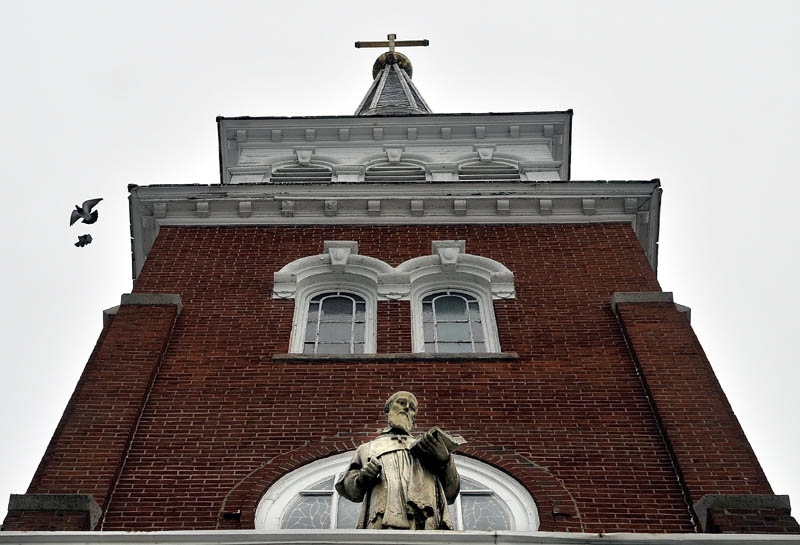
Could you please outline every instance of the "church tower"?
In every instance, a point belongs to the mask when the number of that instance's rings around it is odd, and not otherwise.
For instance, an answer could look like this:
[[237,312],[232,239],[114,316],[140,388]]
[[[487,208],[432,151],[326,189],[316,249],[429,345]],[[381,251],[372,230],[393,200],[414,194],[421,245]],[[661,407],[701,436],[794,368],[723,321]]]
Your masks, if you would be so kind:
[[[692,330],[689,310],[661,289],[657,277],[661,181],[570,180],[572,111],[456,114],[434,114],[414,81],[412,63],[396,47],[428,44],[427,40],[400,42],[391,34],[386,42],[356,42],[356,47],[387,47],[372,66],[372,81],[353,115],[309,117],[218,117],[219,184],[130,186],[133,289],[104,314],[104,329],[26,493],[11,496],[0,543],[46,540],[45,532],[60,531],[63,542],[98,542],[103,532],[139,532],[140,541],[238,543],[237,538],[272,543],[405,543],[408,534],[354,529],[359,507],[333,487],[357,448],[385,427],[384,402],[393,391],[411,391],[419,401],[416,435],[435,425],[469,441],[455,452],[462,488],[451,507],[454,526],[476,543],[549,543],[562,538],[541,532],[568,532],[589,544],[628,539],[607,533],[638,533],[641,542],[663,540],[663,533],[690,544],[698,533],[800,534],[787,497],[774,494]],[[449,544],[456,534],[428,533],[415,540]]]

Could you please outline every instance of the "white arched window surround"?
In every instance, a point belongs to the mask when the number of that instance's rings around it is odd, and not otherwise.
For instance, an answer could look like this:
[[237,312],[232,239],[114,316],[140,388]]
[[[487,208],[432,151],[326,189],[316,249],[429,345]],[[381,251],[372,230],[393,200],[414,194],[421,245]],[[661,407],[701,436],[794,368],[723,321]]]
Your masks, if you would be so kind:
[[[353,452],[348,452],[315,461],[285,475],[272,485],[261,498],[256,510],[255,529],[280,530],[285,513],[295,499],[304,491],[323,481],[344,471],[352,458]],[[536,531],[539,525],[538,509],[534,500],[525,488],[511,476],[489,465],[474,459],[459,455],[454,455],[457,468],[461,477],[479,483],[493,494],[500,501],[510,522],[510,530],[519,532]],[[457,529],[461,527],[460,514],[461,493],[451,508],[451,515],[454,519]],[[336,501],[331,501],[331,522],[336,520]]]
[[376,349],[375,328],[376,305],[378,300],[411,300],[412,343],[414,352],[424,352],[421,299],[436,290],[459,290],[475,296],[479,301],[487,352],[499,352],[500,348],[492,300],[515,298],[514,274],[501,263],[486,257],[466,254],[464,240],[432,241],[432,254],[411,259],[393,267],[382,260],[358,254],[358,244],[354,241],[325,241],[323,254],[302,257],[288,264],[274,274],[273,297],[279,299],[295,299],[295,309],[290,348],[290,353],[302,353],[309,298],[326,291],[347,291],[359,295],[367,301],[367,323],[365,353],[374,353]]

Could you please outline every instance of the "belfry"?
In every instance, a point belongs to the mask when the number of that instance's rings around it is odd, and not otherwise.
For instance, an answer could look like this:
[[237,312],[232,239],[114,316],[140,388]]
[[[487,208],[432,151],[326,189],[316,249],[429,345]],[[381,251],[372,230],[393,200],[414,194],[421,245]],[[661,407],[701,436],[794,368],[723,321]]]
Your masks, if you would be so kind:
[[[353,115],[302,117],[217,117],[221,180],[211,185],[129,186],[133,289],[103,313],[104,328],[27,491],[11,496],[0,543],[96,543],[134,539],[142,543],[407,543],[409,530],[423,543],[559,543],[570,536],[584,543],[644,543],[742,543],[725,534],[748,533],[759,543],[800,532],[786,496],[775,495],[691,328],[689,309],[661,289],[656,275],[662,186],[658,179],[622,181],[571,180],[572,111],[436,114],[427,104],[409,58],[394,48],[428,45],[428,40],[400,41],[391,33],[386,42],[356,42],[356,47],[384,47]],[[378,485],[391,465],[391,494]]]

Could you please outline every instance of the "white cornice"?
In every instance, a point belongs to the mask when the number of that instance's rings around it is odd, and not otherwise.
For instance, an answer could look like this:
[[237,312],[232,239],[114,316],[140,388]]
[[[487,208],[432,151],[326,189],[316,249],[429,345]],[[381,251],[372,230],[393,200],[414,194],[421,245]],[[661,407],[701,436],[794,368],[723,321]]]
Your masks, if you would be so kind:
[[176,185],[139,187],[131,189],[130,202],[134,278],[139,273],[160,226],[345,225],[464,224],[563,224],[624,222],[632,225],[652,266],[656,269],[660,194],[659,181],[630,182],[478,183],[373,184],[369,183],[295,184]]
[[482,545],[726,545],[766,545],[771,544],[800,545],[800,535],[734,534],[690,534],[612,533],[544,532],[410,531],[394,530],[289,530],[271,531],[249,530],[203,530],[197,531],[126,532],[0,532],[0,544],[39,545],[52,544],[75,545],[155,545],[189,544],[202,545],[448,545],[455,543]]

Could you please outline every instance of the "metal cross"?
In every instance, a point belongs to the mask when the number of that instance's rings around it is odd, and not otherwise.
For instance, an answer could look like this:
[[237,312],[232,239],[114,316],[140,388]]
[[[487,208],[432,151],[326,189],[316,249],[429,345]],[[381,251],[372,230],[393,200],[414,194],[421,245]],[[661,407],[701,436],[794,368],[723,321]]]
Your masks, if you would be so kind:
[[355,41],[355,48],[366,48],[389,47],[390,52],[394,53],[396,47],[419,46],[428,46],[430,41],[426,39],[422,40],[416,40],[396,41],[396,34],[388,34],[387,37],[388,41]]

